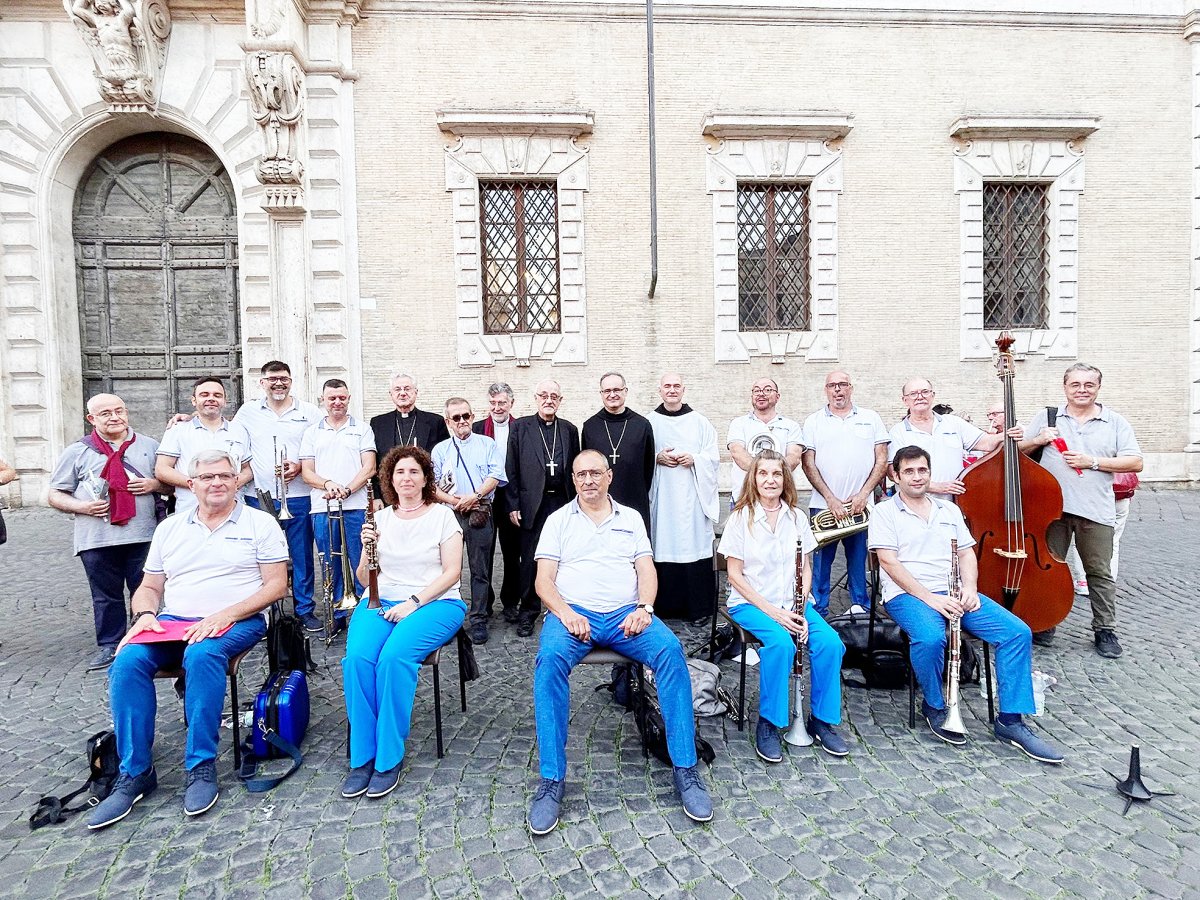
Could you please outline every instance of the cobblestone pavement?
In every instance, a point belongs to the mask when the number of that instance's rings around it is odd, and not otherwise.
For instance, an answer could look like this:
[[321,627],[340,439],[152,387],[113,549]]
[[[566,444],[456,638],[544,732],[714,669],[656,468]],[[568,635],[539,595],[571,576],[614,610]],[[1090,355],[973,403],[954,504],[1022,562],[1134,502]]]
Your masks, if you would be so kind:
[[[478,650],[483,677],[469,686],[469,712],[459,713],[454,665],[443,676],[447,756],[435,758],[432,685],[423,672],[401,787],[384,801],[345,801],[335,796],[345,768],[345,730],[340,687],[340,643],[318,656],[327,673],[313,680],[313,712],[302,770],[271,793],[251,795],[234,783],[228,737],[222,741],[220,805],[210,814],[187,822],[181,812],[183,727],[180,706],[166,682],[159,689],[157,760],[161,788],[125,821],[101,833],[88,834],[80,819],[31,833],[26,820],[40,795],[61,792],[83,780],[85,738],[108,724],[105,677],[83,672],[92,647],[90,605],[80,564],[70,556],[69,520],[46,510],[9,511],[10,543],[0,550],[0,772],[0,895],[30,897],[374,897],[731,896],[1162,896],[1200,898],[1200,735],[1196,549],[1200,540],[1200,493],[1142,489],[1134,503],[1121,561],[1122,660],[1105,662],[1090,649],[1089,612],[1077,606],[1052,648],[1035,648],[1035,666],[1059,679],[1039,725],[1070,754],[1063,768],[1043,767],[990,739],[978,687],[964,689],[971,741],[965,749],[946,747],[924,731],[907,729],[905,692],[846,691],[845,717],[854,750],[841,761],[810,748],[791,748],[783,765],[765,766],[729,720],[705,719],[701,731],[718,753],[709,775],[717,812],[710,826],[690,824],[678,806],[667,767],[642,757],[632,718],[592,689],[605,676],[588,667],[574,674],[565,819],[551,835],[534,840],[523,825],[537,766],[530,694],[534,644],[497,619],[491,642]],[[1179,794],[1136,807],[1125,817],[1105,769],[1124,772],[1131,743],[1139,743],[1149,785]],[[243,695],[261,683],[262,660],[243,668]],[[684,628],[685,647],[700,643],[700,630]],[[727,662],[724,685],[736,687],[736,668]]]

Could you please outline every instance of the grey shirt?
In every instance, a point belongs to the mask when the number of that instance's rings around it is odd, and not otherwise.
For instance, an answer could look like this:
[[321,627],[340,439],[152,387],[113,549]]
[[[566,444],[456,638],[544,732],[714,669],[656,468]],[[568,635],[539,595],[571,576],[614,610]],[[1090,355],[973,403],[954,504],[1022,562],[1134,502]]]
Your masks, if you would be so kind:
[[[1084,468],[1082,476],[1065,463],[1061,454],[1051,443],[1042,450],[1041,465],[1054,475],[1062,488],[1064,511],[1109,526],[1115,526],[1115,503],[1113,491],[1113,473]],[[1068,415],[1065,406],[1059,406],[1056,426],[1070,451],[1081,452],[1092,457],[1143,456],[1130,424],[1124,417],[1099,403],[1100,411],[1098,416],[1080,424]],[[1046,412],[1044,408],[1032,417],[1024,433],[1032,438],[1048,425]]]
[[[74,530],[75,553],[90,549],[151,541],[156,525],[154,494],[136,495],[136,515],[122,526],[114,526],[105,518],[86,515],[75,515]],[[108,458],[80,440],[69,445],[60,458],[51,478],[50,488],[67,492],[77,499],[91,502],[98,499],[85,480],[85,473],[91,472],[97,484],[105,484],[99,476]],[[135,432],[135,439],[123,455],[130,478],[153,477],[155,459],[159,444],[157,440]]]

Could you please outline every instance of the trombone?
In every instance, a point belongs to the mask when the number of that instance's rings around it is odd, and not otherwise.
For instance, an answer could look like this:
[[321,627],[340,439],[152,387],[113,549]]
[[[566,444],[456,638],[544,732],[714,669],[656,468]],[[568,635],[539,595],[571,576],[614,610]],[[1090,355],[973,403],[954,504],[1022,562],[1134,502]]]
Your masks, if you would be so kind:
[[[328,565],[331,574],[336,566],[340,565],[343,584],[341,600],[332,608],[336,611],[352,611],[358,604],[353,570],[348,550],[342,499],[338,498],[335,514],[327,501],[327,513],[329,532],[329,556]],[[332,601],[332,587],[327,587],[326,591]],[[341,562],[333,562],[336,558]]]

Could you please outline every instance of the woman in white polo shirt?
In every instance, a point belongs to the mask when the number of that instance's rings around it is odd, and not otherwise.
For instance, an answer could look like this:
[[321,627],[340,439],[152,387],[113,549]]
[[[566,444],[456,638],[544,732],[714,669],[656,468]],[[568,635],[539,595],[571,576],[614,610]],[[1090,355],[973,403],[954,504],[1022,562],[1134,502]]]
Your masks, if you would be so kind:
[[[779,729],[789,727],[789,680],[797,650],[796,639],[808,641],[811,672],[811,712],[807,726],[815,741],[833,756],[844,756],[850,751],[845,740],[834,728],[841,720],[841,663],[845,648],[837,634],[816,611],[811,600],[811,552],[817,545],[783,455],[766,449],[752,459],[741,495],[726,525],[718,551],[727,558],[729,587],[728,606],[730,617],[762,642],[760,653],[759,719],[756,734],[756,750],[762,760],[773,763],[783,760]],[[794,613],[797,546],[803,554],[802,594],[805,598],[804,614]]]
[[[463,543],[462,530],[450,508],[437,502],[432,463],[426,451],[417,446],[397,446],[387,453],[378,471],[385,507],[376,515],[376,529],[363,526],[363,545],[378,540],[380,609],[371,609],[362,601],[353,614],[343,661],[344,687],[350,731],[350,771],[342,786],[342,797],[380,798],[391,792],[399,782],[420,664],[431,652],[451,640],[465,619],[466,607],[460,595]],[[355,577],[361,582],[368,582],[367,555],[364,551]]]

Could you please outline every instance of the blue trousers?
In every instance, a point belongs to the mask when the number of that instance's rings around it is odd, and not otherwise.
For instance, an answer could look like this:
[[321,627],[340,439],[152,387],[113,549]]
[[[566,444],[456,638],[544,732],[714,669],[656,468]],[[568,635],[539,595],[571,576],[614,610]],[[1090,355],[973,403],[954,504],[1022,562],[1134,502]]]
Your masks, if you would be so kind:
[[[215,759],[218,749],[220,721],[225,701],[225,689],[229,659],[257,644],[267,632],[263,616],[257,615],[236,623],[224,635],[190,644],[178,641],[147,644],[128,644],[119,651],[110,669],[110,702],[122,772],[131,776],[141,775],[151,767],[156,711],[156,694],[152,677],[157,670],[182,667],[186,674],[185,714],[188,725],[184,768],[190,770],[200,763]],[[164,616],[163,621],[178,617]]]
[[[759,716],[776,726],[784,729],[790,725],[789,708],[789,682],[796,650],[794,638],[786,629],[752,604],[744,602],[729,609],[731,618],[761,641],[759,669]],[[818,720],[833,725],[841,722],[841,663],[846,649],[837,634],[811,604],[805,604],[805,619],[809,627],[808,641],[811,685],[810,705],[812,714]]]
[[[812,592],[817,611],[822,615],[827,614],[831,587],[831,572],[838,545],[844,546],[848,578],[848,586],[852,603],[868,608],[869,604],[867,584],[866,565],[868,552],[867,532],[864,530],[844,537],[839,541],[827,544],[813,552],[813,579]],[[812,508],[809,515],[815,515],[819,510]]]
[[[346,544],[349,555],[352,571],[356,572],[361,555],[362,547],[360,533],[365,520],[365,510],[345,510],[343,514],[343,522],[346,534]],[[324,512],[313,512],[311,516],[313,533],[318,551],[322,556],[329,558],[330,542],[329,516]],[[339,560],[335,559],[332,571],[333,577],[333,595],[335,604],[341,599],[343,590],[342,567]],[[355,574],[354,581],[355,594],[361,596],[363,589]],[[339,613],[336,618],[344,618],[345,613]],[[335,549],[340,549],[340,543]]]
[[667,735],[668,749],[674,766],[689,767],[696,765],[695,730],[690,676],[680,641],[657,616],[641,634],[626,638],[619,626],[636,606],[632,605],[604,615],[573,605],[571,609],[588,618],[592,641],[585,643],[571,635],[556,616],[547,613],[542,629],[534,676],[534,702],[541,777],[564,781],[566,774],[566,737],[570,702],[569,677],[571,671],[592,649],[607,648],[642,663],[653,670]]
[[[962,628],[996,647],[995,660],[999,694],[999,708],[1002,713],[1032,714],[1035,709],[1031,679],[1031,630],[1023,621],[986,596],[980,594],[981,608],[963,615]],[[886,610],[909,637],[911,662],[926,702],[936,709],[944,709],[943,684],[947,638],[947,621],[939,612],[912,595],[901,594],[886,602]]]
[[[292,565],[292,590],[297,616],[313,615],[315,607],[313,596],[314,583],[313,526],[310,516],[310,502],[307,496],[287,498],[287,507],[294,518],[279,522],[284,530]],[[246,495],[244,499],[247,505],[256,509],[260,508],[257,497]]]
[[[364,601],[354,610],[347,640],[346,655],[342,662],[347,715],[350,726],[350,766],[358,767],[374,760],[376,771],[387,771],[403,761],[409,731],[420,665],[429,654],[452,639],[464,621],[467,606],[459,599],[445,598],[425,603],[416,611],[394,624],[383,618],[382,609],[371,610]],[[383,601],[384,609],[393,602]]]

